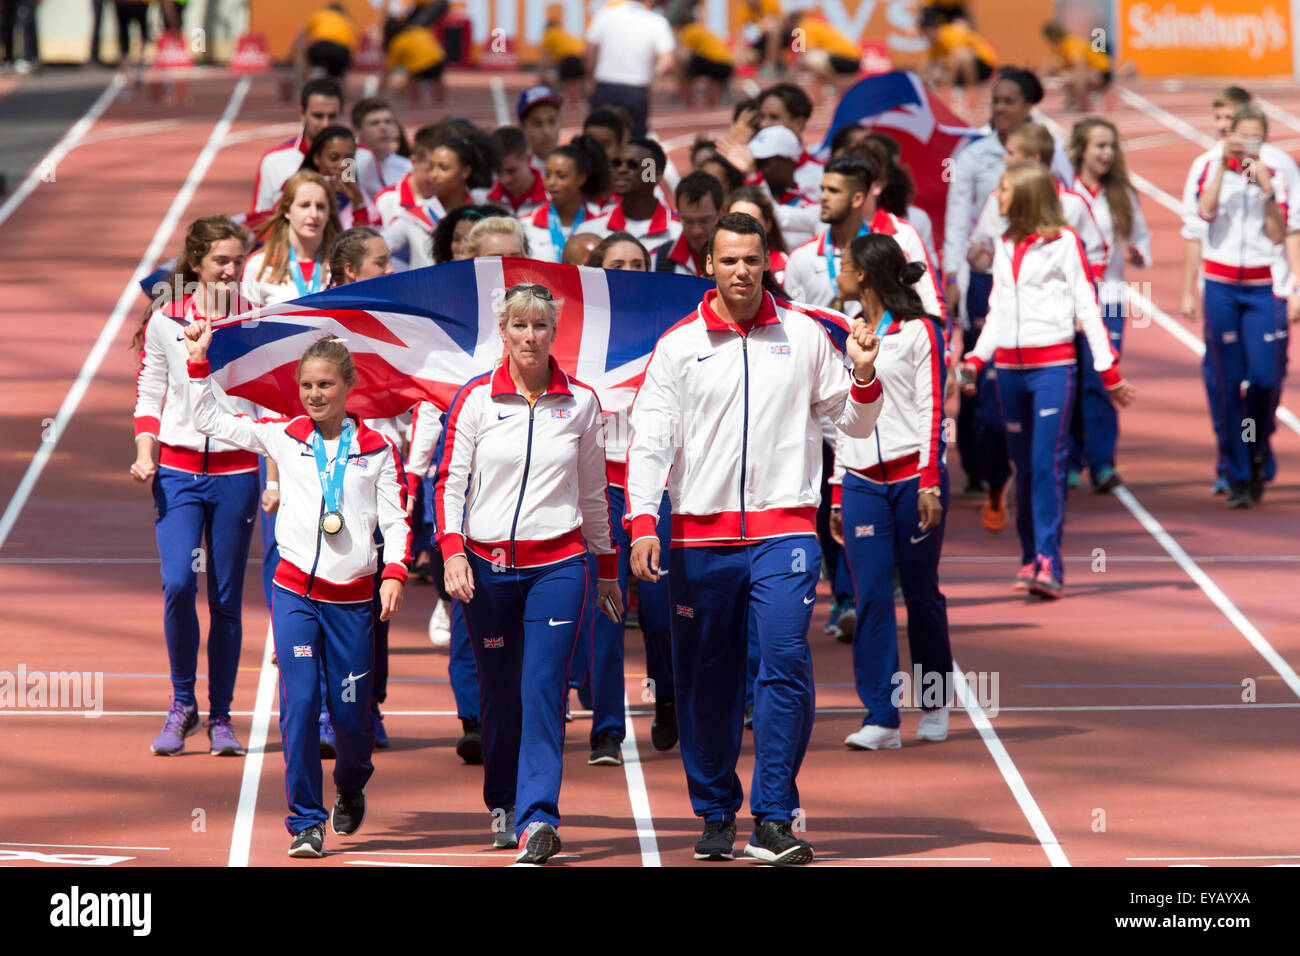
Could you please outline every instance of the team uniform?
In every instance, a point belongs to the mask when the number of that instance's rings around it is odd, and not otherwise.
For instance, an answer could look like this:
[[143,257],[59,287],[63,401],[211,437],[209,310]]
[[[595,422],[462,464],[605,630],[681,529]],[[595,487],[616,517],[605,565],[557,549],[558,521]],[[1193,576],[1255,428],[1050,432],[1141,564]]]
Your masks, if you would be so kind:
[[286,279],[278,284],[269,281],[272,267],[267,268],[266,274],[262,275],[267,253],[265,249],[260,250],[249,257],[245,262],[241,279],[241,292],[252,306],[264,306],[287,302],[329,287],[329,268],[322,249],[318,260],[295,260],[297,274],[292,266],[288,269]]
[[482,201],[498,204],[511,210],[512,215],[522,220],[550,201],[549,196],[544,187],[542,173],[532,168],[533,178],[532,183],[524,193],[518,196],[513,196],[508,193],[500,181],[496,181],[484,196]]
[[438,222],[447,213],[437,196],[421,200],[417,199],[411,183],[411,175],[407,175],[396,185],[380,193],[375,200],[375,209],[382,222],[381,233],[392,254],[393,265],[399,271],[434,265],[431,241]]
[[[152,435],[160,445],[159,465],[152,484],[164,600],[163,630],[168,650],[174,707],[196,708],[195,688],[200,631],[195,602],[199,564],[195,557],[206,550],[205,570],[211,621],[207,640],[210,718],[229,717],[242,641],[242,593],[253,523],[258,511],[258,457],[233,444],[206,436],[197,429],[187,396],[186,349],[181,332],[194,316],[193,300],[188,296],[153,313],[146,326],[134,416],[134,435]],[[216,400],[232,411],[254,415],[254,405],[222,395]],[[187,720],[181,737],[198,728],[197,712]]]
[[820,15],[805,15],[799,20],[797,29],[801,30],[807,51],[822,51],[827,54],[832,71],[840,75],[852,75],[859,72],[862,50],[860,46],[835,29]]
[[977,82],[983,83],[991,77],[997,64],[997,54],[989,43],[963,23],[948,23],[938,28],[935,41],[928,47],[931,58],[946,58],[959,49],[970,49],[974,59]]
[[[1221,143],[1197,159],[1189,175],[1190,194],[1185,194],[1184,238],[1201,237],[1207,376],[1219,454],[1219,468],[1231,484],[1250,482],[1257,472],[1266,478],[1272,453],[1269,445],[1285,367],[1286,338],[1277,334],[1286,329],[1284,295],[1292,284],[1282,245],[1273,243],[1264,232],[1265,205],[1261,189],[1243,166],[1231,158],[1222,178],[1217,214],[1198,229],[1186,220],[1186,206],[1189,201],[1199,217],[1199,196],[1224,157]],[[1300,186],[1294,163],[1274,147],[1263,144],[1260,159],[1269,168],[1276,197],[1287,232],[1300,228],[1300,223],[1290,191]],[[1243,423],[1248,419],[1257,424],[1251,433]],[[1276,279],[1282,278],[1283,287],[1275,288]]]
[[389,70],[402,70],[410,79],[438,81],[441,77],[445,66],[446,52],[430,28],[413,25],[403,30],[393,38],[387,50],[386,65]]
[[259,163],[254,189],[252,213],[271,211],[280,198],[284,185],[291,176],[301,168],[304,157],[311,148],[300,132],[298,137],[281,144],[264,153]]
[[745,178],[746,185],[759,185],[767,192],[772,201],[775,217],[789,248],[793,250],[815,236],[823,227],[820,217],[820,201],[814,196],[819,190],[820,174],[817,185],[805,188],[798,183],[778,196],[773,193],[771,188],[758,173]]
[[1046,568],[1059,583],[1064,580],[1060,546],[1064,522],[1066,457],[1070,415],[1076,383],[1075,321],[1077,317],[1092,353],[1093,363],[1108,389],[1121,383],[1117,361],[1111,349],[1081,240],[1066,226],[1055,239],[1033,236],[1018,244],[1004,238],[996,243],[988,317],[973,350],[965,358],[979,370],[992,363],[997,369],[996,385],[1010,453],[1016,469],[1017,526],[1022,552],[1022,579]]
[[[842,251],[835,246],[829,226],[821,234],[798,247],[791,253],[785,269],[785,286],[799,301],[821,307],[831,307],[840,297],[837,281]],[[926,272],[914,286],[927,313],[946,318],[947,313],[942,300],[933,263],[918,232],[910,223],[878,207],[870,223],[864,222],[857,235],[876,233],[894,236],[907,260],[925,264]],[[855,315],[861,310],[857,302],[846,302],[846,314]]]
[[493,811],[514,808],[515,833],[522,834],[535,822],[558,826],[567,666],[574,652],[587,591],[587,551],[595,552],[601,580],[617,579],[617,555],[611,540],[601,436],[601,410],[594,392],[559,369],[552,358],[550,385],[532,404],[519,392],[505,364],[463,385],[448,413],[435,497],[439,544],[445,561],[463,553],[473,573],[474,596],[464,609],[481,685],[486,807]]
[[547,53],[555,64],[561,81],[585,79],[585,66],[583,60],[585,45],[582,39],[564,30],[558,26],[550,26],[545,29],[540,42],[541,49]]
[[[1108,251],[1105,267],[1100,277],[1099,298],[1112,349],[1118,358],[1122,353],[1123,332],[1128,312],[1128,298],[1125,282],[1126,256],[1125,241],[1137,248],[1141,255],[1143,269],[1151,264],[1151,235],[1136,194],[1130,190],[1129,200],[1132,211],[1131,234],[1126,240],[1116,234],[1109,203],[1101,190],[1094,193],[1076,176],[1072,188],[1088,205]],[[1080,380],[1078,409],[1082,434],[1080,445],[1082,464],[1086,464],[1095,484],[1098,475],[1114,469],[1118,436],[1118,415],[1092,364],[1090,350],[1080,349]]]
[[[322,800],[322,776],[317,723],[321,707],[319,670],[323,669],[337,742],[334,782],[340,791],[361,791],[373,772],[371,707],[374,660],[371,600],[378,559],[373,535],[377,526],[384,537],[382,577],[406,581],[410,538],[403,499],[401,465],[395,448],[379,434],[360,424],[353,435],[350,418],[340,439],[324,442],[310,419],[302,415],[288,422],[257,422],[221,411],[206,361],[190,365],[190,402],[197,429],[230,444],[271,458],[279,468],[282,489],[277,534],[282,559],[276,574],[272,619],[280,677],[280,726],[286,764],[287,828],[293,835],[328,819]],[[322,470],[337,479],[342,468],[341,497],[333,502],[344,519],[337,534],[325,534],[327,507]]]
[[305,27],[309,43],[305,51],[305,57],[312,66],[324,69],[329,76],[340,79],[351,64],[351,52],[356,44],[355,30],[349,16],[332,9],[318,10],[310,16]]
[[679,29],[677,39],[681,46],[690,53],[687,69],[689,78],[704,77],[724,82],[730,79],[734,71],[734,61],[730,48],[724,40],[698,21],[692,21]]
[[836,482],[832,488],[833,504],[841,509],[845,554],[856,598],[857,616],[853,641],[854,671],[859,696],[869,713],[863,724],[896,729],[900,723],[891,677],[900,670],[894,595],[896,569],[908,612],[908,636],[912,659],[924,672],[946,676],[953,670],[945,599],[938,585],[938,572],[947,508],[937,527],[923,533],[918,526],[918,496],[925,489],[940,488],[940,502],[947,502],[948,489],[942,433],[945,346],[942,330],[925,317],[898,323],[887,310],[877,330],[882,345],[875,369],[885,400],[873,433],[865,438],[840,437],[836,446]]
[[553,206],[548,199],[529,215],[520,217],[528,240],[531,259],[560,263],[565,242],[586,222],[600,217],[593,205],[583,202],[566,230]]
[[641,220],[627,219],[621,201],[608,212],[586,221],[575,229],[575,233],[592,233],[604,238],[617,231],[626,231],[638,238],[652,255],[663,244],[675,242],[681,235],[681,224],[675,213],[662,202],[658,202],[650,218]]
[[881,405],[879,383],[855,384],[828,333],[811,314],[764,293],[760,311],[742,334],[713,311],[717,292],[709,291],[697,310],[659,338],[632,409],[627,471],[627,523],[632,544],[656,534],[665,482],[671,499],[671,549],[667,557],[672,604],[672,654],[681,748],[694,813],[709,821],[734,819],[744,797],[735,769],[743,733],[747,631],[753,621],[762,651],[753,722],[757,757],[750,800],[755,818],[787,823],[800,805],[795,780],[814,722],[811,657],[806,638],[821,562],[815,531],[822,463],[820,416],[830,416],[848,434],[865,437],[873,427]]
[[378,195],[386,189],[399,183],[405,176],[411,172],[412,166],[410,159],[392,151],[381,161],[377,160],[375,153],[368,147],[358,143],[355,156],[357,181],[363,195],[369,204],[373,204]]
[[690,249],[685,236],[681,235],[673,244],[662,244],[652,256],[651,271],[700,277],[704,275],[703,261],[705,257],[703,253],[698,255]]

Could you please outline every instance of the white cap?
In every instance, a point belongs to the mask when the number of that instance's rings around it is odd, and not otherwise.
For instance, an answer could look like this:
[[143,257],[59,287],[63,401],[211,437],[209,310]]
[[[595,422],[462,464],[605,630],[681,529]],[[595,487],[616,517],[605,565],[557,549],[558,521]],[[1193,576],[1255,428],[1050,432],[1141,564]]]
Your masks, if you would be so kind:
[[796,133],[784,126],[770,126],[760,130],[749,142],[749,148],[755,160],[761,160],[776,157],[782,157],[798,162],[803,153],[803,146]]

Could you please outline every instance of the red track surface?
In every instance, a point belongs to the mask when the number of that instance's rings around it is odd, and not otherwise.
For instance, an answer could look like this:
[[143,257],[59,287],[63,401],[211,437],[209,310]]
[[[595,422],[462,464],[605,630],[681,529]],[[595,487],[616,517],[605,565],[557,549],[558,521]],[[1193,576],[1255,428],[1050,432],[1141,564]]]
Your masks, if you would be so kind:
[[[1075,492],[1068,508],[1066,600],[1049,605],[1014,596],[1006,587],[1017,562],[1013,534],[990,535],[981,528],[975,501],[953,501],[942,578],[949,604],[954,651],[962,669],[998,675],[1001,707],[984,738],[959,708],[947,743],[914,745],[915,713],[906,713],[902,751],[848,752],[841,741],[861,720],[848,649],[821,636],[825,596],[813,630],[819,716],[800,780],[808,834],[822,861],[862,865],[1015,865],[1197,862],[1250,864],[1300,861],[1300,826],[1292,810],[1300,776],[1292,753],[1300,724],[1298,695],[1118,498]],[[0,552],[0,671],[103,671],[105,716],[0,712],[0,758],[7,780],[0,857],[82,853],[121,857],[120,866],[223,864],[243,846],[252,864],[286,864],[282,768],[274,710],[249,841],[233,837],[245,760],[211,758],[197,745],[183,759],[161,760],[148,753],[169,693],[160,627],[161,599],[148,491],[130,480],[134,358],[127,346],[144,299],[139,296]],[[215,73],[192,81],[188,108],[115,102],[95,125],[89,143],[74,150],[0,229],[8,253],[0,263],[0,490],[6,507],[104,323],[231,95],[236,79]],[[1285,661],[1300,665],[1300,626],[1293,610],[1300,434],[1283,424],[1274,440],[1281,471],[1260,509],[1229,514],[1208,494],[1214,454],[1196,356],[1164,328],[1153,324],[1126,330],[1124,371],[1140,390],[1139,403],[1123,414],[1120,465],[1131,492]],[[329,838],[326,865],[375,863],[505,865],[512,857],[485,851],[490,820],[480,801],[481,771],[462,765],[450,747],[459,735],[443,654],[426,641],[433,589],[415,584],[393,629],[387,724],[394,747],[378,754],[365,830],[353,839]],[[688,865],[698,829],[687,800],[679,755],[648,748],[648,705],[640,703],[641,642],[629,634],[627,679],[649,813],[639,841],[630,792],[642,793],[631,769],[587,767],[586,720],[579,714],[567,742],[562,862],[634,865],[657,857],[663,864]],[[231,144],[222,149],[180,219],[246,208],[258,155],[293,130],[293,108],[277,100],[275,79],[258,78],[234,121]],[[1130,168],[1176,197],[1196,146],[1123,100],[1110,113],[1130,142]],[[245,590],[245,643],[235,705],[237,732],[248,741],[267,620],[254,566]],[[1147,275],[1155,303],[1169,312],[1176,308],[1181,251],[1175,216],[1144,194],[1157,264]],[[724,127],[728,114],[660,105],[655,119],[680,168],[695,130]],[[1212,83],[1170,88],[1147,84],[1138,94],[1203,128]],[[492,125],[492,99],[482,77],[452,76],[452,112]],[[1274,122],[1274,142],[1300,134],[1300,95],[1290,83],[1256,90],[1293,118]],[[1246,678],[1255,680],[1257,704],[1241,702]],[[506,77],[509,104],[528,79]],[[412,129],[435,114],[403,112]],[[167,239],[166,256],[178,248],[179,230]]]

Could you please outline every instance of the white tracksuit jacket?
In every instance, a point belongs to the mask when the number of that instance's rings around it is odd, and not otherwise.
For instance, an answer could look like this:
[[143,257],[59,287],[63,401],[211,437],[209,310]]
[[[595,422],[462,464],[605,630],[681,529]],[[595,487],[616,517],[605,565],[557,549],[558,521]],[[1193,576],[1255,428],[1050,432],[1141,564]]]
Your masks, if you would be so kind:
[[764,293],[759,313],[745,335],[719,318],[713,307],[718,292],[710,290],[696,311],[660,336],[631,411],[632,436],[628,452],[626,517],[632,541],[653,536],[666,482],[672,503],[672,539],[674,546],[743,545],[781,536],[813,533],[820,494],[822,459],[821,415],[836,419],[839,430],[859,438],[870,434],[882,407],[879,382],[855,385],[841,353],[826,330],[811,313]]

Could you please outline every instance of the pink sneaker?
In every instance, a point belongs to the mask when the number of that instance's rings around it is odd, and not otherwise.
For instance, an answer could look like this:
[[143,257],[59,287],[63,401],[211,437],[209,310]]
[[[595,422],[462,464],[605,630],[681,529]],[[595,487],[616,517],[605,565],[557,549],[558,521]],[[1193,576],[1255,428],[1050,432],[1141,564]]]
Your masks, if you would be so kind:
[[1042,560],[1037,574],[1029,586],[1029,590],[1033,594],[1046,599],[1057,599],[1062,596],[1063,584],[1052,572],[1050,562]]
[[1019,591],[1029,591],[1035,580],[1037,571],[1037,560],[1023,565],[1013,580],[1012,589]]

